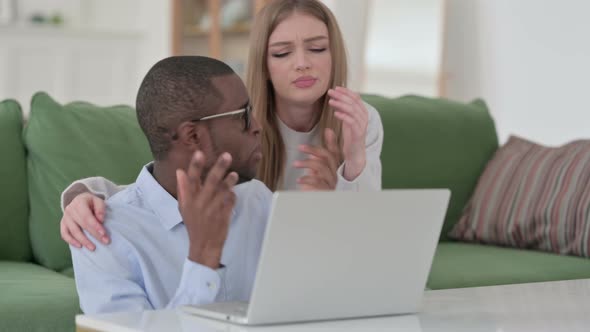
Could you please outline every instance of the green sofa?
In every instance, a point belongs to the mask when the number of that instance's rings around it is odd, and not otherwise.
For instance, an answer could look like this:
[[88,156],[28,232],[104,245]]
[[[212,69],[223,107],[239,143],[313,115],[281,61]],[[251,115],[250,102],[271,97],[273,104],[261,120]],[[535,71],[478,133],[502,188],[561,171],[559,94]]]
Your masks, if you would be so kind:
[[[134,110],[129,106],[98,107],[82,102],[60,105],[43,92],[32,97],[30,116],[25,126],[20,105],[12,99],[0,102],[0,184],[0,269],[0,331],[74,331],[74,317],[79,311],[69,252],[59,235],[59,194],[73,180],[84,177],[101,175],[120,183],[132,183],[142,166],[151,159],[147,143],[136,122]],[[494,124],[482,100],[467,104],[408,95],[394,100],[365,94],[364,99],[380,111],[385,131],[382,159],[384,188],[451,188],[452,197],[427,287],[438,289],[581,278],[590,278],[590,261],[582,258],[561,256],[545,253],[450,241],[445,235],[458,219],[474,188],[478,177],[498,146]]]

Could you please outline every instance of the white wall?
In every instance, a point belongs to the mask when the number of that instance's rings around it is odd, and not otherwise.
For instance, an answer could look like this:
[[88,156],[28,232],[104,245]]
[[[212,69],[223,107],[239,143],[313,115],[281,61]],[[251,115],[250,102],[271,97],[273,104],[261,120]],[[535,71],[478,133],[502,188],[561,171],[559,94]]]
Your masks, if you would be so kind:
[[348,87],[356,91],[362,90],[364,81],[366,33],[369,5],[370,1],[346,0],[322,0],[331,10],[336,18],[344,38],[347,50],[348,62]]
[[442,50],[442,0],[322,0],[333,12],[339,23],[347,48],[349,67],[349,87],[359,92],[375,93],[387,96],[395,96],[411,93],[433,96],[438,95],[438,83]]
[[396,96],[410,93],[431,96],[437,96],[442,52],[443,0],[372,0],[369,13],[366,49],[366,72],[364,86],[364,91],[377,93],[388,96]]
[[106,105],[133,102],[137,73],[137,56],[139,47],[138,36],[133,34],[116,34],[71,30],[49,29],[29,27],[0,28],[0,99],[12,98],[19,101],[26,115],[28,114],[31,97],[38,91],[45,91],[61,102],[80,100]]
[[476,97],[485,98],[495,119],[499,135],[503,143],[511,133],[549,145],[558,145],[577,138],[590,138],[590,21],[588,17],[590,10],[590,1],[584,0],[448,0],[448,12],[446,38],[445,69],[449,76],[446,87],[448,97],[466,101]]
[[[27,114],[30,99],[33,93],[40,90],[46,91],[62,102],[81,100],[103,105],[124,103],[133,105],[140,82],[153,64],[171,53],[171,1],[111,0],[18,0],[18,23],[8,26],[0,26],[0,99],[15,98],[23,105]],[[64,18],[64,23],[61,27],[31,25],[28,20],[34,12],[48,16],[59,12]]]
[[[135,90],[136,92],[141,81],[149,69],[158,61],[166,57],[171,56],[172,48],[172,24],[171,19],[172,15],[171,0],[166,0],[150,1],[136,0],[142,5],[138,5],[138,27],[142,34],[141,44],[138,56],[138,70],[139,74]],[[119,3],[121,0],[110,0]]]

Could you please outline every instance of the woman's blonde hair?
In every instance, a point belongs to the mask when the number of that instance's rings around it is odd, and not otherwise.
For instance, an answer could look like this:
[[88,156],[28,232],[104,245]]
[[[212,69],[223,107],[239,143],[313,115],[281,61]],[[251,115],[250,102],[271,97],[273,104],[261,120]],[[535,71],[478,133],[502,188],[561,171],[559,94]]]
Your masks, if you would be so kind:
[[[346,85],[347,75],[347,61],[344,43],[340,29],[333,14],[324,4],[317,0],[273,0],[264,7],[257,15],[251,32],[250,47],[247,74],[247,86],[256,119],[262,127],[262,149],[263,155],[258,172],[258,177],[270,190],[275,191],[280,183],[284,172],[286,155],[284,142],[280,133],[275,112],[275,96],[267,65],[268,43],[270,36],[278,24],[295,12],[312,16],[324,23],[328,30],[332,60],[331,79],[329,83],[329,88]],[[318,126],[323,139],[324,128],[332,128],[339,139],[341,128],[340,122],[334,116],[333,111],[328,104],[328,99],[325,94],[321,99],[322,110]]]

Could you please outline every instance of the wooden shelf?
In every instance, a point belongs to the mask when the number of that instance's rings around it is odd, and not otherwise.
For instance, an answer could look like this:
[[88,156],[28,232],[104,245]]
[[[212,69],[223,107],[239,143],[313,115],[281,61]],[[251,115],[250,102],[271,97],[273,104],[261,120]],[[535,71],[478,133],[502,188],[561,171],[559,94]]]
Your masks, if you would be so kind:
[[[236,53],[235,47],[230,46],[231,52],[226,48],[229,44],[225,42],[225,38],[229,38],[232,42],[236,41],[240,45],[247,41],[251,30],[251,23],[252,19],[256,14],[269,0],[236,0],[239,1],[249,1],[251,10],[248,21],[238,23],[231,27],[225,28],[221,26],[221,21],[223,0],[172,0],[172,54],[177,55],[183,54],[188,47],[193,46],[197,40],[200,49],[197,54],[207,54],[212,57],[219,59],[230,57],[235,58],[225,52],[230,52]],[[201,29],[199,25],[194,23],[202,19],[204,11],[211,20],[209,29]],[[205,48],[200,41],[206,41]],[[245,52],[237,51],[241,54]],[[188,53],[194,53],[194,51]]]
[[[245,24],[241,24],[228,28],[222,28],[221,31],[222,34],[233,35],[244,35],[242,34],[248,35],[250,32],[250,23],[243,23]],[[208,38],[210,34],[210,30],[204,30],[197,26],[185,26],[183,35],[186,37],[199,37]]]
[[141,37],[141,32],[136,30],[107,30],[101,29],[81,28],[62,26],[39,25],[27,24],[20,24],[18,25],[12,25],[0,26],[0,35],[4,35],[13,37],[29,35],[30,36],[58,36],[71,37],[117,39],[137,39]]

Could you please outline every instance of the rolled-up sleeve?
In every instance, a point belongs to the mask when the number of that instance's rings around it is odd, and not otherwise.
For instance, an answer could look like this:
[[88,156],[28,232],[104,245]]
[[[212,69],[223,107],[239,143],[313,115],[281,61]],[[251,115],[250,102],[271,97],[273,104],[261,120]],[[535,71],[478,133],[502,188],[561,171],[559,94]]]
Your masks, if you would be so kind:
[[61,208],[63,213],[66,206],[70,204],[75,197],[83,193],[90,193],[105,200],[127,187],[127,185],[118,185],[103,177],[91,177],[75,181],[70,185],[61,193]]

